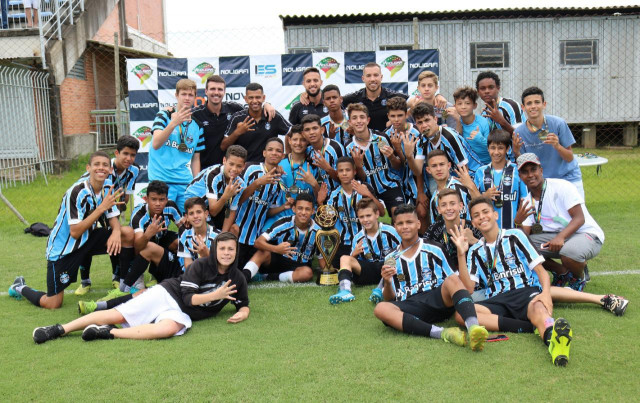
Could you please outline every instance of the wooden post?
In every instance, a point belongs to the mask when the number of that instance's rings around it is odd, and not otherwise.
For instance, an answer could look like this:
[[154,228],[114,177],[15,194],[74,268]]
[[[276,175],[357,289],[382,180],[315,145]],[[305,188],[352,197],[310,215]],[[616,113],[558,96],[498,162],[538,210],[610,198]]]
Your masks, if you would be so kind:
[[634,147],[638,145],[638,126],[637,122],[626,124],[623,129],[623,146],[629,146]]
[[597,131],[595,125],[585,125],[583,128],[582,143],[583,148],[596,148],[596,137]]
[[119,58],[119,47],[118,34],[116,31],[114,34],[114,63],[115,85],[115,91],[116,129],[116,134],[118,139],[121,135],[120,131],[121,125],[121,113],[119,104],[121,99],[120,88]]
[[413,49],[417,51],[420,47],[419,42],[419,31],[418,18],[414,16],[413,21]]

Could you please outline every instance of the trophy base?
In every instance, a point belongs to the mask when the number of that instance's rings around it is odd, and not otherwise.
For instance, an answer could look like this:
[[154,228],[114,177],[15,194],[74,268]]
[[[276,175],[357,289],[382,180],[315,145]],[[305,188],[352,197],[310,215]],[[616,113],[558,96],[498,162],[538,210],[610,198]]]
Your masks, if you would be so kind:
[[319,275],[319,279],[318,284],[324,286],[334,286],[339,284],[338,278],[338,274],[335,272],[332,273],[328,272],[324,272]]

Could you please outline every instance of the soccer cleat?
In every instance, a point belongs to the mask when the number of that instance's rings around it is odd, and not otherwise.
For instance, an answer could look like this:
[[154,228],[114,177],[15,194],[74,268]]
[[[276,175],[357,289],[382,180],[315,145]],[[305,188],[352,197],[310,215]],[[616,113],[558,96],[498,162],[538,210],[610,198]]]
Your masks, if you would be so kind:
[[113,289],[119,289],[120,285],[120,284],[119,280],[112,280],[112,285]]
[[484,326],[473,325],[468,329],[469,334],[470,344],[472,351],[483,351],[484,347],[484,344],[488,337],[488,332]]
[[94,301],[78,301],[78,313],[81,315],[86,315],[95,311],[97,307],[97,303]]
[[576,278],[572,276],[566,285],[566,287],[567,287],[577,291],[582,292],[584,289],[586,285],[586,280],[583,278]]
[[130,289],[129,293],[132,295],[136,293],[140,290],[134,286],[133,285]]
[[116,327],[113,325],[101,325],[91,324],[85,328],[81,336],[84,341],[92,341],[98,339],[102,339],[107,340],[115,337],[109,332]]
[[268,279],[268,275],[267,274],[257,273],[251,278],[250,282],[262,282],[267,280]]
[[617,316],[622,316],[625,312],[629,301],[622,297],[611,294],[608,294],[601,299],[602,304],[603,302],[602,308],[609,311],[613,313]]
[[378,303],[383,301],[383,294],[382,289],[378,288],[374,288],[371,293],[369,297],[369,301],[373,302],[374,304],[378,304]]
[[338,292],[338,293],[333,295],[329,298],[329,302],[332,304],[339,304],[345,302],[350,302],[354,300],[355,300],[355,296],[348,290],[344,289]]
[[551,285],[554,286],[561,287],[565,287],[569,281],[573,278],[571,272],[567,272],[563,274],[559,274],[553,273],[553,277]]
[[157,280],[154,278],[152,278],[149,282],[145,283],[145,287],[148,288],[150,288],[158,284]]
[[447,343],[451,343],[463,347],[465,347],[467,343],[466,333],[458,327],[452,327],[448,328],[443,328],[441,335],[442,340]]
[[584,270],[584,281],[588,283],[590,280],[590,276],[588,266],[589,265],[585,265]]
[[86,286],[81,283],[79,287],[75,290],[74,294],[80,296],[86,295],[90,290],[91,288],[91,284],[86,285]]
[[549,352],[551,355],[552,361],[554,365],[563,367],[567,365],[569,358],[570,344],[572,340],[572,330],[570,325],[566,319],[562,318],[557,318],[553,325],[551,338],[549,341]]
[[35,343],[40,344],[50,340],[56,339],[64,334],[64,328],[59,324],[54,325],[35,328],[33,332],[33,339]]
[[26,284],[23,276],[17,276],[11,286],[9,287],[8,291],[8,295],[13,298],[17,300],[21,300],[22,299],[22,295],[15,289],[20,286],[25,286]]
[[124,292],[119,290],[120,289],[113,289],[108,292],[106,296],[97,300],[98,302],[107,301],[129,294],[128,292]]

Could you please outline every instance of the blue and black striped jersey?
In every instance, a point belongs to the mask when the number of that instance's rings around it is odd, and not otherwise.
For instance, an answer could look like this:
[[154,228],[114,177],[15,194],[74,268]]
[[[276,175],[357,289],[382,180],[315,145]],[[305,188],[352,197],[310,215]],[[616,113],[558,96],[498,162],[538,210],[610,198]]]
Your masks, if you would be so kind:
[[[149,215],[147,203],[140,203],[133,210],[130,224],[134,231],[135,232],[144,232],[151,223],[153,218]],[[166,205],[162,213],[165,228],[168,228],[171,222],[178,223],[182,217],[176,204],[173,200],[168,200]],[[159,239],[166,234],[166,230],[158,232],[155,236],[155,239]]]
[[[343,245],[352,245],[352,241],[355,236],[362,228],[357,217],[355,207],[359,201],[364,197],[355,191],[350,194],[346,193],[340,185],[327,198],[326,204],[334,207],[338,213],[338,219],[334,227],[341,233],[341,240]],[[367,183],[366,185],[374,195],[373,190]]]
[[502,207],[497,207],[495,201],[493,204],[495,209],[498,213],[498,227],[505,229],[509,229],[514,228],[514,221],[518,208],[521,199],[527,195],[527,187],[520,179],[516,165],[508,160],[507,165],[501,170],[497,171],[491,168],[491,164],[485,165],[479,168],[476,172],[474,180],[476,186],[481,193],[485,192],[490,188],[495,186],[501,193]]
[[[187,188],[185,194],[185,199],[192,197],[197,197],[204,198],[208,205],[208,199],[217,200],[221,198],[228,183],[228,181],[224,174],[224,165],[213,165],[200,172],[192,181]],[[241,185],[241,191],[228,201],[226,206],[232,211],[237,210],[240,197],[243,189],[246,187],[243,178],[239,176],[237,179]]]
[[[524,114],[522,106],[515,100],[507,98],[499,98],[498,103],[498,107],[506,121],[510,123],[514,128],[523,123],[526,122],[526,115]],[[498,123],[491,119],[486,108],[482,112],[483,116],[488,119],[490,131],[503,128]]]
[[438,287],[444,282],[445,278],[453,274],[453,272],[444,253],[440,247],[434,244],[420,239],[418,247],[414,255],[409,257],[403,256],[399,256],[396,260],[396,273],[393,277],[393,287],[397,301],[402,301],[413,295],[423,292],[426,292]]
[[475,171],[482,163],[480,159],[475,153],[467,142],[454,128],[441,126],[439,139],[436,144],[432,143],[426,136],[422,136],[422,142],[421,146],[426,162],[426,156],[432,151],[436,149],[442,149],[447,155],[448,159],[451,164],[451,175],[455,175],[454,169],[458,166],[466,164],[472,178]]
[[470,278],[486,290],[486,297],[490,298],[502,293],[525,287],[541,287],[538,276],[534,269],[538,264],[544,263],[544,258],[538,254],[526,235],[521,230],[515,229],[500,230],[497,241],[488,245],[483,238],[469,249],[467,256],[467,262]]
[[[324,139],[324,145],[322,149],[318,150],[333,169],[337,169],[337,160],[346,154],[343,146],[338,141],[329,139]],[[316,167],[316,172],[317,174],[316,178],[319,183],[325,182],[327,184],[329,193],[341,185],[339,182],[331,178],[327,172],[320,168]],[[309,161],[313,161],[314,148],[311,146],[307,146],[307,157]]]
[[79,223],[86,218],[101,204],[106,193],[104,189],[96,195],[88,179],[75,184],[68,189],[63,196],[53,228],[48,238],[46,252],[46,258],[50,261],[56,261],[70,253],[74,252],[84,245],[91,233],[96,227],[99,221],[103,227],[106,227],[106,219],[119,216],[119,210],[115,205],[104,214],[95,222],[77,239],[73,238],[70,233],[70,226]]
[[323,126],[325,130],[325,137],[329,138],[330,128],[332,123],[336,130],[336,133],[334,139],[340,143],[344,147],[348,146],[348,145],[352,140],[352,135],[346,131],[349,127],[348,120],[348,114],[343,109],[343,121],[339,124],[332,121],[329,115],[324,116],[321,120],[321,126]]
[[[196,235],[194,228],[189,228],[182,231],[179,236],[179,241],[177,255],[179,258],[180,263],[184,271],[185,270],[184,263],[184,258],[188,258],[195,260],[199,258],[199,254],[192,252],[195,248],[193,240]],[[206,236],[204,240],[208,248],[210,248],[212,242],[220,232],[211,225],[207,225],[207,229]]]
[[[108,190],[113,184],[114,188],[114,193],[121,188],[125,194],[134,194],[134,187],[140,171],[138,164],[133,164],[118,175],[116,171],[115,158],[112,158],[111,163],[113,171],[105,180],[103,187]],[[89,173],[85,172],[76,183],[79,183],[89,178]]]
[[370,129],[370,140],[366,147],[362,147],[356,143],[355,139],[346,147],[346,151],[349,155],[356,146],[364,152],[363,165],[368,184],[374,189],[374,194],[378,196],[390,189],[402,186],[401,173],[392,169],[389,160],[380,150],[380,146],[385,145],[390,145],[390,140],[387,134],[376,132]]
[[384,261],[385,257],[394,251],[401,242],[401,239],[394,227],[390,225],[382,223],[379,223],[379,229],[375,236],[373,237],[368,236],[364,228],[356,234],[352,242],[352,254],[355,249],[357,244],[362,241],[363,251],[357,258],[371,262],[380,262]]
[[[463,204],[463,208],[460,213],[460,218],[470,221],[470,215],[467,207],[471,197],[467,188],[459,182],[459,180],[454,177],[450,177],[447,183],[446,188],[455,189],[460,196],[462,200]],[[429,225],[433,224],[437,221],[441,219],[441,215],[438,211],[438,190],[432,196],[430,200],[429,206],[430,212],[430,218]]]
[[[257,188],[251,196],[240,205],[237,211],[236,222],[240,230],[239,238],[239,242],[248,245],[253,245],[256,239],[262,232],[269,208],[276,207],[281,199],[281,189],[279,184],[268,184]],[[247,187],[253,182],[265,174],[267,170],[263,163],[251,163],[245,170],[243,177],[245,183]]]
[[286,256],[284,257],[298,263],[309,263],[317,253],[316,238],[317,231],[322,229],[312,220],[309,228],[305,231],[298,228],[295,224],[295,216],[291,217],[283,217],[278,220],[265,232],[261,236],[265,238],[269,244],[278,245],[287,242],[293,247],[297,248],[296,252],[291,253],[291,257]]
[[[402,181],[402,189],[406,199],[412,201],[412,205],[416,203],[418,192],[415,175],[411,169],[408,162],[406,162],[401,173]],[[419,131],[411,123],[410,126],[406,132],[415,138],[420,139],[421,135]],[[417,159],[425,159],[422,155],[422,145],[419,140],[415,145],[414,158],[419,155],[421,156]],[[388,137],[395,132],[392,126],[385,133]],[[406,159],[406,152],[403,143],[402,146],[402,150],[405,155],[405,161]]]

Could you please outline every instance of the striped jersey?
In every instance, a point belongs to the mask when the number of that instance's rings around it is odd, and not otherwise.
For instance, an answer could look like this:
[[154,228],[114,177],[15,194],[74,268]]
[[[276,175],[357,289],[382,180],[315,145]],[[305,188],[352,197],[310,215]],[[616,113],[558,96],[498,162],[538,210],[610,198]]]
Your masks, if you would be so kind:
[[[514,128],[525,122],[526,122],[526,115],[524,114],[522,106],[516,100],[499,97],[498,107],[506,121],[510,123]],[[487,107],[482,111],[482,115],[489,121],[489,127],[490,131],[503,128],[498,123],[491,119],[487,111]]]
[[[278,207],[282,191],[279,184],[267,184],[256,189],[253,194],[238,207],[236,219],[236,223],[240,228],[239,242],[248,245],[253,245],[256,239],[262,232],[269,208]],[[243,177],[245,183],[247,187],[253,182],[265,174],[267,170],[264,163],[251,163],[245,170]]]
[[[105,180],[103,187],[108,190],[113,184],[114,188],[114,193],[121,188],[125,194],[134,194],[134,186],[140,172],[140,168],[137,164],[133,164],[119,175],[116,173],[115,158],[111,158],[112,172]],[[79,183],[89,178],[89,173],[85,172],[76,183]]]
[[[152,217],[149,215],[147,203],[140,203],[133,210],[130,224],[136,233],[145,231],[152,221]],[[163,210],[162,214],[165,228],[168,228],[171,222],[177,224],[182,217],[175,202],[171,200],[168,200],[166,205]],[[160,239],[166,234],[167,230],[165,230],[157,233],[154,238],[156,240]]]
[[[184,272],[184,258],[188,258],[195,260],[199,258],[198,254],[192,251],[196,249],[195,248],[193,240],[196,236],[194,228],[189,228],[182,231],[179,236],[179,241],[177,255],[179,258],[180,263]],[[207,248],[211,247],[212,242],[220,232],[211,225],[207,225],[206,237],[204,238]]]
[[454,169],[458,166],[466,164],[470,174],[473,178],[475,171],[482,163],[480,159],[467,142],[454,128],[440,126],[440,137],[435,145],[425,136],[422,137],[422,142],[421,146],[425,160],[430,151],[437,149],[444,150],[451,165],[451,174],[455,175]]
[[[463,208],[460,213],[460,218],[470,221],[470,215],[467,207],[471,197],[467,188],[459,182],[459,180],[454,177],[450,177],[445,187],[456,190],[463,202]],[[438,210],[438,190],[432,196],[429,203],[430,215],[429,226],[442,219],[442,218]]]
[[[149,146],[148,176],[150,181],[155,180],[161,180],[169,184],[188,184],[193,178],[191,170],[188,166],[194,153],[203,151],[205,147],[203,132],[203,128],[200,122],[194,119],[189,122],[184,122],[175,128],[162,146],[157,150]],[[171,120],[171,114],[173,110],[167,111],[162,109],[156,116],[152,128],[152,132],[166,128]],[[185,144],[186,148],[183,152],[179,148],[181,144]]]
[[[354,191],[350,194],[346,193],[341,186],[336,189],[328,196],[326,204],[334,207],[338,213],[338,220],[336,221],[335,228],[341,233],[341,240],[343,245],[352,245],[352,241],[355,236],[362,228],[357,217],[355,207],[359,201],[363,198],[363,196]],[[373,189],[367,184],[368,189],[373,193]]]
[[352,242],[352,254],[355,249],[357,244],[362,241],[363,252],[356,258],[372,262],[380,262],[384,261],[385,257],[393,252],[401,242],[401,239],[394,227],[390,225],[382,223],[379,223],[379,229],[375,236],[372,237],[366,234],[366,232],[364,228],[356,234]]
[[520,179],[518,172],[517,167],[513,162],[508,161],[503,170],[494,170],[490,164],[482,166],[476,171],[474,181],[478,189],[482,194],[490,188],[495,186],[501,193],[502,207],[498,208],[495,202],[493,204],[494,208],[498,213],[498,227],[505,229],[509,229],[514,228],[514,221],[518,208],[521,199],[525,197],[528,191],[526,185]]
[[324,137],[330,138],[329,136],[331,124],[335,127],[336,133],[334,139],[340,143],[344,148],[351,142],[353,137],[347,130],[349,126],[348,121],[348,115],[344,109],[343,112],[343,121],[339,124],[332,121],[329,115],[327,115],[321,118],[321,126],[323,126],[325,130]]
[[291,253],[291,258],[284,256],[284,257],[297,263],[309,263],[317,254],[316,237],[317,231],[322,228],[311,219],[311,225],[304,231],[298,228],[295,224],[295,216],[290,217],[283,217],[278,220],[265,232],[261,236],[265,238],[267,242],[273,245],[278,245],[287,242],[297,249],[296,252]]
[[486,297],[490,298],[505,292],[526,287],[541,287],[538,276],[534,270],[535,266],[544,262],[544,258],[538,254],[526,235],[521,230],[515,229],[500,230],[497,242],[487,244],[483,238],[469,249],[467,256],[467,262],[470,278],[486,290]]
[[[207,204],[209,199],[217,200],[221,198],[228,183],[228,181],[224,174],[224,165],[218,164],[207,168],[199,173],[191,182],[188,186],[185,192],[185,199],[192,197],[197,197],[204,198]],[[232,211],[237,210],[240,197],[242,193],[242,189],[246,188],[243,178],[239,176],[237,179],[241,184],[241,191],[228,201],[225,207]]]
[[[337,169],[337,159],[345,155],[345,149],[338,141],[329,139],[324,139],[323,149],[318,151],[323,155],[325,159],[334,170]],[[329,193],[330,192],[340,186],[339,182],[331,178],[327,172],[320,168],[316,167],[317,180],[320,184],[323,182],[327,183]],[[313,161],[314,148],[311,145],[307,147],[307,157],[309,161]]]
[[70,226],[79,223],[86,218],[101,204],[106,193],[104,189],[96,195],[88,179],[71,186],[65,193],[62,199],[54,225],[47,242],[46,255],[47,260],[52,261],[56,261],[70,253],[74,252],[84,245],[88,239],[91,233],[96,228],[98,221],[106,228],[106,223],[108,219],[119,216],[119,211],[116,204],[106,212],[83,233],[78,239],[73,238],[70,233]]
[[[401,172],[403,193],[405,194],[405,199],[411,200],[414,205],[417,198],[418,192],[415,175],[411,169],[408,162],[406,162]],[[415,146],[414,157],[421,156],[416,159],[424,159],[422,151],[422,145],[420,141],[418,141]],[[410,127],[407,132],[416,138],[420,139],[421,135],[414,125],[410,123]],[[391,127],[385,131],[386,136],[390,136],[394,131],[393,127]],[[401,146],[406,159],[406,154],[404,146],[404,142]]]
[[401,187],[402,185],[401,173],[392,169],[390,162],[386,156],[380,150],[380,146],[391,144],[389,138],[386,134],[377,132],[370,129],[370,138],[366,147],[361,146],[356,143],[355,139],[345,148],[348,155],[356,147],[364,151],[363,168],[367,179],[367,183],[373,187],[375,195],[379,195],[392,188]]
[[396,301],[404,301],[410,296],[429,291],[439,286],[444,282],[445,278],[453,274],[453,272],[444,253],[440,247],[429,242],[419,239],[419,245],[414,255],[409,257],[403,256],[396,257],[396,273],[393,277],[392,285],[395,293]]

